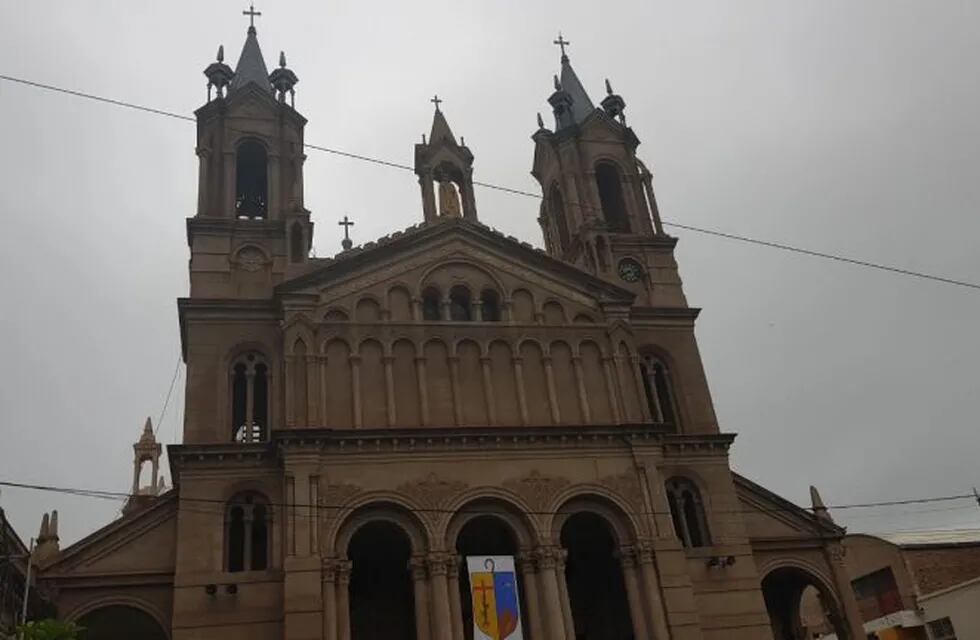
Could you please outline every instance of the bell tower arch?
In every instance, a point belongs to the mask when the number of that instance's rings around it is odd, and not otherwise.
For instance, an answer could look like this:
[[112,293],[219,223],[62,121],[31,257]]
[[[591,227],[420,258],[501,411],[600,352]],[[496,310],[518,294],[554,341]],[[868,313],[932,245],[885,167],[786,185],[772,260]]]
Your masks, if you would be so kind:
[[554,117],[554,129],[548,129],[539,113],[537,130],[533,135],[535,150],[532,172],[543,190],[539,219],[548,253],[636,291],[638,306],[686,306],[673,256],[676,240],[664,233],[652,186],[652,175],[635,153],[640,140],[626,123],[624,99],[614,92],[608,79],[605,84],[606,96],[596,107],[572,66],[565,48],[571,43],[560,36],[555,42],[561,49],[560,73],[554,76],[554,90],[548,98]]

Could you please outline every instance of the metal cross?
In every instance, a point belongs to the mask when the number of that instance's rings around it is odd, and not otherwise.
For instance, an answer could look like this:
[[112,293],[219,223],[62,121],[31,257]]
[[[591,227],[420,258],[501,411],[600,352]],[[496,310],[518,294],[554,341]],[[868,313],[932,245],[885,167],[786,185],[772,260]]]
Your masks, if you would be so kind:
[[560,31],[559,34],[558,39],[553,42],[553,44],[558,45],[561,50],[561,54],[564,59],[566,57],[565,46],[570,45],[570,41],[565,40]]
[[254,9],[254,4],[250,4],[249,10],[241,12],[245,15],[249,16],[250,20],[250,27],[254,29],[254,19],[256,16],[260,16],[263,14],[260,12],[256,12]]
[[436,111],[440,111],[439,105],[444,101],[439,98],[437,94],[429,101],[432,102],[435,106]]
[[342,221],[338,221],[338,226],[344,226],[344,238],[342,241],[342,246],[345,250],[349,250],[352,246],[352,242],[349,235],[349,227],[354,226],[355,223],[349,219],[347,215],[345,215]]
[[342,221],[338,221],[338,226],[343,226],[344,228],[345,239],[349,239],[349,227],[356,225],[352,220],[351,222],[346,214]]

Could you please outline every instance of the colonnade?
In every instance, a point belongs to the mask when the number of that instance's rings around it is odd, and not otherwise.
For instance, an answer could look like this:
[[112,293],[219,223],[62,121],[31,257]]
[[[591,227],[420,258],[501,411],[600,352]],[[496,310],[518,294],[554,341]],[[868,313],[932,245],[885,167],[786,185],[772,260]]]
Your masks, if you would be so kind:
[[[515,559],[523,590],[524,610],[520,613],[525,636],[531,640],[574,640],[576,636],[571,602],[565,574],[567,551],[558,546],[543,545],[521,551]],[[465,571],[464,559],[453,554],[434,552],[413,555],[408,563],[413,585],[416,640],[464,640],[463,602],[459,586],[460,571]],[[616,553],[622,572],[634,637],[667,640],[668,634],[652,547],[644,545],[621,546]],[[352,636],[349,587],[353,564],[350,560],[331,559],[324,562],[322,575],[324,608],[323,625],[323,640],[361,640]]]

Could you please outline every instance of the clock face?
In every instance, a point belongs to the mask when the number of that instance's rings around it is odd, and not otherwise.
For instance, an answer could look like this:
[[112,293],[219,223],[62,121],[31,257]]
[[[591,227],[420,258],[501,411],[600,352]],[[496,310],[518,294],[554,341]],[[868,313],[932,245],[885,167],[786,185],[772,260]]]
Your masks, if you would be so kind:
[[630,258],[621,260],[618,266],[618,272],[620,276],[624,281],[632,283],[638,282],[641,278],[643,273],[641,265],[636,261]]

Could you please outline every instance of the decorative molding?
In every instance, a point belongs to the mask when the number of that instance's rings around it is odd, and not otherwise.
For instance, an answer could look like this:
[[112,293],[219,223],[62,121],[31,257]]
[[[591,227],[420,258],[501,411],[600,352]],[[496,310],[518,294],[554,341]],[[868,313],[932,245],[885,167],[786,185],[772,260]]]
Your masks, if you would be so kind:
[[[432,472],[423,478],[399,485],[398,490],[411,498],[422,507],[428,509],[438,509],[446,504],[450,498],[463,492],[468,486],[466,482],[445,480],[439,477],[436,473]],[[431,511],[425,511],[421,514],[428,519],[437,519],[438,513]]]
[[638,516],[645,511],[643,493],[635,472],[630,470],[618,475],[606,476],[600,479],[599,483],[621,497],[628,502],[635,511]]
[[538,470],[532,470],[529,474],[519,478],[508,479],[502,483],[504,487],[513,491],[522,497],[531,508],[542,511],[549,507],[554,497],[565,487],[570,484],[570,481],[562,477],[542,475]]

